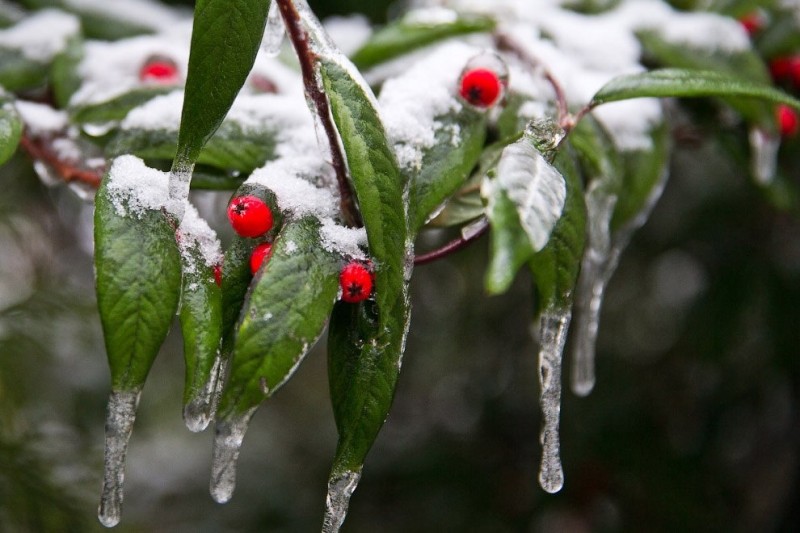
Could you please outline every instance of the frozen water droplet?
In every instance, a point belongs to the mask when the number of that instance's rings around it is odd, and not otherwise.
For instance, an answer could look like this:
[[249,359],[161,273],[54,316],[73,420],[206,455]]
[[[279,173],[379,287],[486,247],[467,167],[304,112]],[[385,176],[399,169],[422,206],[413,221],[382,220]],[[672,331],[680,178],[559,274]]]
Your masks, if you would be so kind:
[[236,477],[236,466],[243,439],[256,408],[253,408],[240,415],[235,416],[217,423],[212,455],[210,491],[212,498],[219,503],[224,503],[230,500],[235,489]]
[[98,510],[98,518],[105,527],[112,527],[120,522],[122,508],[125,460],[128,446],[141,393],[140,389],[131,391],[112,392],[108,404],[105,431],[105,444],[104,477],[100,504]]
[[262,42],[262,49],[267,56],[272,57],[277,56],[280,52],[285,35],[285,26],[277,2],[273,1],[270,5],[266,21],[264,34]]
[[603,191],[602,180],[595,180],[586,192],[586,201],[588,225],[587,241],[575,294],[575,321],[573,325],[573,346],[571,372],[571,388],[576,395],[587,396],[595,385],[595,348],[601,308],[605,287],[614,268],[608,268],[611,249],[610,223],[618,197]]
[[776,134],[768,132],[758,127],[753,127],[749,133],[749,140],[751,148],[751,170],[757,182],[762,185],[766,185],[772,182],[775,176],[777,165],[777,158],[780,145],[780,137]]
[[337,533],[340,529],[346,517],[350,499],[358,484],[361,476],[361,472],[347,471],[342,474],[332,475],[328,483],[328,490],[326,500],[326,509],[323,521],[322,533]]
[[542,459],[539,475],[539,483],[546,492],[553,493],[560,491],[563,486],[564,479],[560,456],[559,427],[561,392],[561,378],[562,356],[571,317],[570,310],[557,310],[549,309],[542,313],[540,321],[540,348],[539,353],[540,403],[543,419],[540,441],[542,445]]
[[538,119],[530,121],[526,126],[524,133],[525,137],[530,140],[539,152],[546,156],[551,152],[557,149],[559,145],[566,135],[566,131],[553,120],[545,118],[546,119]]
[[219,373],[221,362],[221,358],[218,352],[213,366],[209,374],[209,378],[202,389],[192,398],[187,403],[184,407],[183,415],[184,421],[188,429],[193,432],[200,432],[206,429],[206,428],[214,416],[221,391],[218,387]]
[[118,123],[113,121],[102,123],[86,123],[81,126],[82,130],[88,135],[94,137],[100,137],[105,135],[109,133],[112,129],[116,127]]
[[60,184],[62,181],[51,167],[42,161],[40,160],[34,160],[33,165],[34,170],[42,182],[45,186],[52,187]]

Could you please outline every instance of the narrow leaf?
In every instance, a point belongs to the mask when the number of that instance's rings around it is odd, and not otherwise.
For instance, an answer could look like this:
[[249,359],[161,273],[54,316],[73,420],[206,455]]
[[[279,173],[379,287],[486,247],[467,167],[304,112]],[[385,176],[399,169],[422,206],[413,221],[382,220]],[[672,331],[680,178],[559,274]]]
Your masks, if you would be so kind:
[[661,69],[643,73],[625,75],[615,78],[601,88],[595,95],[590,104],[592,108],[610,102],[643,97],[745,97],[762,99],[776,103],[782,103],[800,110],[800,101],[772,87],[741,80],[732,76],[712,71],[675,69]]
[[236,334],[229,380],[221,400],[220,413],[223,418],[245,413],[276,392],[290,377],[321,334],[330,314],[339,289],[338,276],[342,263],[341,258],[323,248],[320,242],[320,223],[313,216],[286,223],[273,245],[271,258],[265,263],[245,304]]
[[487,17],[459,17],[455,12],[451,12],[452,16],[451,20],[433,20],[427,21],[418,17],[408,16],[395,23],[390,24],[374,34],[362,47],[353,54],[352,59],[359,68],[367,68],[410,52],[418,48],[455,36],[479,32],[491,32],[495,26],[495,21]]
[[166,194],[166,176],[162,173],[148,169],[131,157],[117,159],[97,192],[95,203],[95,260],[98,303],[112,378],[113,391],[133,390],[142,386],[154,359],[169,329],[178,306],[181,281],[180,256],[173,228],[160,208],[141,200],[128,185],[133,180],[140,180],[142,185],[156,182],[150,192],[163,198]]
[[22,130],[22,122],[18,113],[11,102],[11,99],[0,89],[0,165],[4,164],[15,152],[20,141]]

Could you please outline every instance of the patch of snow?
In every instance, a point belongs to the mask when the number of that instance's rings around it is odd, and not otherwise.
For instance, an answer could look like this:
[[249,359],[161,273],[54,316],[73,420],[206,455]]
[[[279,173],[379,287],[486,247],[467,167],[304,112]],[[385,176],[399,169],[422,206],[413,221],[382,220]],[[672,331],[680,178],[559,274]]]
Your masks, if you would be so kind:
[[26,131],[33,136],[42,136],[65,130],[69,123],[67,113],[63,111],[54,109],[48,105],[21,100],[17,100],[14,104],[25,126]]
[[168,7],[159,2],[152,0],[63,0],[65,6],[79,12],[115,19],[144,28],[155,30],[167,30],[171,28],[177,23],[185,21],[191,18],[191,12],[187,10],[179,10],[172,7]]
[[73,15],[54,9],[44,9],[29,16],[7,29],[0,30],[0,47],[17,50],[25,57],[30,60],[43,63],[49,62],[54,56],[65,48],[69,38],[78,34],[80,30],[80,20]]
[[169,173],[147,167],[143,161],[137,157],[130,155],[123,155],[113,160],[106,179],[109,196],[117,214],[121,216],[133,216],[139,218],[147,211],[160,209],[164,207],[168,199],[168,187]]

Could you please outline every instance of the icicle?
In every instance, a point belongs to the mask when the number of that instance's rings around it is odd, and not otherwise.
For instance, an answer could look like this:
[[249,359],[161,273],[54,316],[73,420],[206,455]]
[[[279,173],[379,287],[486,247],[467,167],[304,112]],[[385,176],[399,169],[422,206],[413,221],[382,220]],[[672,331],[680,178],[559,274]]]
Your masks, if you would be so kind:
[[601,181],[597,180],[590,187],[586,194],[587,219],[589,220],[586,248],[582,259],[581,268],[575,295],[575,321],[573,325],[573,345],[571,371],[571,389],[577,396],[587,396],[595,385],[595,348],[601,308],[605,288],[611,273],[608,268],[611,247],[610,224],[617,198],[603,191]]
[[104,478],[100,504],[98,510],[98,518],[105,527],[113,527],[120,522],[123,497],[123,491],[125,460],[129,440],[134,423],[136,413],[141,393],[141,389],[132,391],[112,392],[109,399],[105,429],[105,445]]
[[749,133],[749,139],[751,150],[751,171],[758,184],[763,185],[767,185],[773,181],[776,172],[778,151],[780,147],[780,137],[757,127],[753,127]]
[[221,365],[221,358],[218,353],[213,366],[209,374],[209,378],[202,390],[185,405],[183,413],[184,422],[189,430],[193,432],[203,432],[213,418],[215,413],[221,391],[218,386],[219,372]]
[[235,487],[237,462],[243,439],[256,408],[253,408],[242,414],[217,423],[215,439],[213,446],[211,471],[210,492],[213,499],[219,503],[225,503],[231,499]]
[[266,22],[263,40],[262,41],[262,49],[268,57],[274,57],[279,54],[285,37],[285,26],[277,2],[273,0],[270,5]]
[[328,485],[328,490],[326,500],[326,509],[323,521],[322,533],[337,533],[340,529],[346,517],[350,499],[359,482],[361,476],[361,472],[348,471],[330,479]]
[[542,313],[540,324],[540,348],[539,355],[540,403],[543,419],[543,426],[540,435],[540,441],[542,445],[542,459],[539,476],[539,483],[544,490],[550,493],[559,492],[563,486],[564,478],[560,459],[559,424],[561,393],[561,378],[562,356],[571,317],[569,309],[563,310],[548,309]]

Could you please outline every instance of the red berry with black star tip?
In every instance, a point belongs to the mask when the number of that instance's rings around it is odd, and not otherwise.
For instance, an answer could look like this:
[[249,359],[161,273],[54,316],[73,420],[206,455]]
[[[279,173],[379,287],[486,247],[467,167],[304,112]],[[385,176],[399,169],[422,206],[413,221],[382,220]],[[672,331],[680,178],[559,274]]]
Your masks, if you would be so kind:
[[177,66],[171,59],[156,56],[147,60],[140,70],[139,75],[140,81],[147,83],[169,85],[177,83],[180,78]]
[[342,290],[341,300],[350,303],[356,303],[365,300],[370,296],[373,286],[373,275],[362,263],[356,262],[351,262],[344,267],[340,274],[340,286]]
[[272,243],[262,243],[253,250],[250,260],[250,266],[252,274],[254,274],[258,271],[265,260],[269,261],[272,251]]
[[501,80],[495,72],[491,70],[483,68],[476,68],[467,71],[462,75],[460,85],[460,95],[473,106],[484,108],[490,107],[498,101],[502,93],[503,89]]
[[783,137],[792,137],[796,135],[800,129],[800,120],[797,111],[787,105],[781,104],[776,108],[776,117],[778,122],[780,133]]
[[272,212],[265,202],[256,196],[248,195],[232,198],[227,210],[227,214],[230,222],[235,232],[242,237],[257,237],[266,233],[272,228],[273,222]]
[[220,287],[222,286],[222,267],[220,264],[216,264],[213,268],[213,274],[215,283]]

